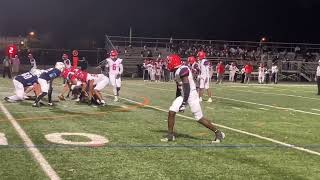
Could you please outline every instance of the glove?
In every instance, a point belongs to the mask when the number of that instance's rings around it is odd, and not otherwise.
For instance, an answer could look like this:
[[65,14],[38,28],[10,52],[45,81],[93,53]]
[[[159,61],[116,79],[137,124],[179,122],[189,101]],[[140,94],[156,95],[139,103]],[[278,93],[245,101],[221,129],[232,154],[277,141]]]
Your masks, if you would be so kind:
[[186,108],[187,103],[186,102],[182,102],[182,103],[179,109],[179,112],[184,112]]

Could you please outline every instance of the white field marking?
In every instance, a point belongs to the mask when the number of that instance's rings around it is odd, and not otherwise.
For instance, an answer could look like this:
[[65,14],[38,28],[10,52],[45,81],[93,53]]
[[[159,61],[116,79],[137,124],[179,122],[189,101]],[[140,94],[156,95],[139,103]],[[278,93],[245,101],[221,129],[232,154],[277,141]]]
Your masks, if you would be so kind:
[[316,98],[301,96],[296,95],[284,94],[273,93],[261,92],[246,90],[241,90],[231,89],[231,91],[246,92],[259,94],[270,95],[284,96],[291,97],[301,98],[306,99],[315,100],[319,101],[320,99],[320,98]]
[[241,110],[241,108],[237,107],[232,107],[232,108],[237,110]]
[[320,113],[320,109],[311,109],[314,111],[319,111]]
[[0,134],[0,145],[8,145],[8,142],[6,136],[5,138],[5,134],[1,133]]
[[[228,100],[238,102],[249,104],[257,105],[266,107],[273,108],[277,109],[284,110],[292,111],[301,113],[315,115],[320,116],[320,114],[318,113],[317,113],[306,111],[290,108],[288,108],[276,106],[264,104],[252,102],[240,100],[229,98],[214,96],[212,96],[212,97],[220,99]],[[159,90],[168,91],[172,91],[174,90],[160,88],[144,87],[146,88]]]
[[268,111],[270,109],[263,108],[259,108],[257,109]]
[[206,108],[214,110],[214,108],[210,107],[206,107]]
[[54,180],[60,180],[60,178],[55,171],[48,162],[38,149],[36,147],[32,141],[28,136],[26,133],[15,119],[2,103],[0,101],[0,107],[2,111],[3,111],[14,128],[20,137],[23,141],[27,148],[34,158],[39,164],[42,169],[45,173],[49,179]]
[[[84,133],[51,133],[53,134],[49,134],[45,135],[45,138],[49,141],[53,143],[60,144],[69,145],[88,146],[102,146],[109,142],[110,141],[106,138],[102,136],[94,134]],[[77,142],[64,139],[63,136],[82,136],[87,138],[91,140],[87,142]]]
[[[301,147],[290,144],[283,142],[270,138],[262,136],[252,133],[237,129],[222,125],[218,124],[212,123],[214,125],[232,131],[251,136],[268,141],[290,148],[305,152],[315,155],[316,155],[320,156],[320,152],[318,152]],[[159,111],[166,112],[168,111],[166,110],[148,105],[143,105],[145,106]],[[194,121],[195,120],[194,118],[179,114],[176,114],[177,116]],[[129,102],[131,102],[137,104],[142,104],[138,102],[133,100],[121,97],[119,98],[122,99],[123,99]]]

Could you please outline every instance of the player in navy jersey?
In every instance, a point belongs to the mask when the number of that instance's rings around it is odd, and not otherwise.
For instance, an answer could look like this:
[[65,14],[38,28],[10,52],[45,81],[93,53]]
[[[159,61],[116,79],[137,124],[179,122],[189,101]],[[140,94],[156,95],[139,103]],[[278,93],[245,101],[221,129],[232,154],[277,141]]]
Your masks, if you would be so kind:
[[[15,95],[9,97],[5,97],[5,100],[8,102],[14,102],[21,101],[25,99],[25,93],[26,93],[32,90],[33,85],[34,85],[37,83],[38,77],[41,73],[41,70],[37,69],[33,69],[29,72],[27,72],[20,75],[18,75],[13,79],[13,83],[15,88]],[[29,90],[25,91],[26,89],[31,89]]]
[[[38,96],[37,97],[33,105],[35,107],[40,107],[40,101],[44,96],[48,95],[48,105],[51,106],[53,105],[52,100],[52,93],[53,89],[52,87],[52,83],[55,78],[59,77],[61,73],[64,69],[65,67],[64,63],[60,62],[57,62],[55,66],[55,68],[51,68],[49,69],[45,72],[41,74],[37,81],[39,85],[38,84],[37,92],[41,91],[42,93]],[[39,87],[40,85],[40,89]]]

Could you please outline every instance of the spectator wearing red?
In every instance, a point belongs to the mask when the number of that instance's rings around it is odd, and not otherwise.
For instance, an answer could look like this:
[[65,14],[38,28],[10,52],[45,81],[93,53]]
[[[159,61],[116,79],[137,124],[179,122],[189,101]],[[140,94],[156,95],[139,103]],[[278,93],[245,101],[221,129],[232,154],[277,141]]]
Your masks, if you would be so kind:
[[244,68],[245,70],[245,78],[244,82],[248,84],[250,83],[250,81],[251,75],[253,71],[253,67],[249,61],[245,66]]
[[217,65],[216,69],[217,73],[217,80],[216,84],[220,83],[221,84],[223,80],[223,78],[225,71],[225,67],[222,61],[220,61]]

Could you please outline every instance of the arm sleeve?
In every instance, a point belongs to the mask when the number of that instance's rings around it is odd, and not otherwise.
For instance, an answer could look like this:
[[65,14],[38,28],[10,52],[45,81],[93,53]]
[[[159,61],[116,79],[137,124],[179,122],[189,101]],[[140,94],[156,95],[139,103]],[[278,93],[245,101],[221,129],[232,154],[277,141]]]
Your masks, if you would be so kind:
[[122,74],[123,72],[123,64],[122,63],[118,66],[120,66],[120,70],[119,74]]
[[183,93],[184,93],[183,97],[183,101],[185,104],[188,100],[190,93],[190,86],[189,82],[184,82],[183,85]]

